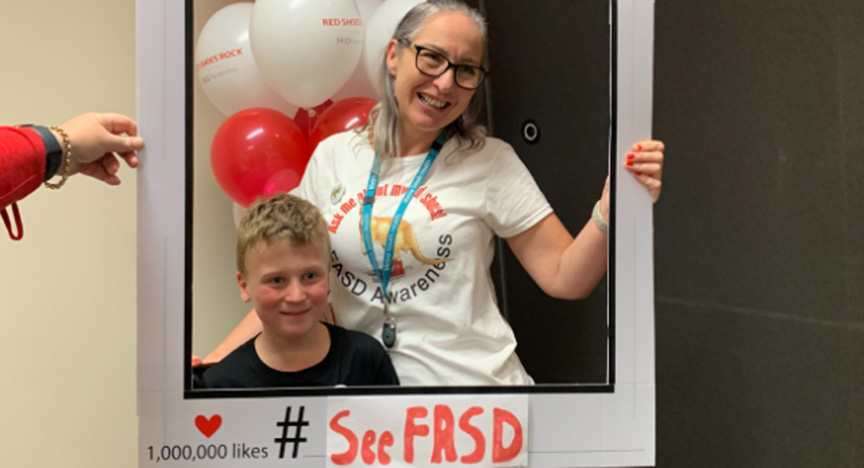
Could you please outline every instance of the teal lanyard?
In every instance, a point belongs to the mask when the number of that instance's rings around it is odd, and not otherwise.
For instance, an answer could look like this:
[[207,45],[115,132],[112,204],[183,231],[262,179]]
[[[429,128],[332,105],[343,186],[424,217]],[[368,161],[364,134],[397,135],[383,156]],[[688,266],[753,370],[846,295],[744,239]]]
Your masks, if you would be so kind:
[[392,265],[395,241],[399,225],[407,207],[416,192],[426,177],[433,163],[443,146],[446,135],[442,132],[436,139],[407,191],[404,195],[391,221],[385,246],[383,261],[383,270],[379,265],[374,251],[370,227],[372,209],[379,180],[381,162],[380,153],[376,152],[375,159],[370,174],[362,209],[362,228],[365,248],[370,262],[381,283],[383,297],[385,304],[388,300],[387,290],[392,270]]

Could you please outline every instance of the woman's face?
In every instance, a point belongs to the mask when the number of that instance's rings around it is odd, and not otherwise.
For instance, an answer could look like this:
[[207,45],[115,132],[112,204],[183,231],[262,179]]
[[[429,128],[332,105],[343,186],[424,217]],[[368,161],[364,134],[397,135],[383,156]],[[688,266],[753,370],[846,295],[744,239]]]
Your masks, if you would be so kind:
[[[420,72],[415,66],[416,50],[411,46],[401,46],[394,38],[388,45],[386,59],[388,70],[394,77],[394,90],[399,109],[404,136],[421,136],[434,137],[463,113],[474,95],[475,90],[467,90],[456,85],[452,67],[439,77],[428,76]],[[457,11],[440,12],[430,19],[411,40],[412,43],[432,50],[441,54],[454,64],[482,65],[484,42],[478,25],[465,13]]]

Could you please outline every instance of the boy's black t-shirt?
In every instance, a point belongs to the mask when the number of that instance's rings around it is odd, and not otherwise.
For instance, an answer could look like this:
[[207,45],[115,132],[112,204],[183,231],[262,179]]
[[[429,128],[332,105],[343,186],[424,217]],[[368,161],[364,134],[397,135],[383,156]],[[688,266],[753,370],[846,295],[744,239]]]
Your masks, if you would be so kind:
[[251,339],[206,371],[202,377],[203,388],[266,388],[283,387],[385,385],[399,385],[399,381],[390,359],[383,347],[378,341],[364,333],[324,323],[329,332],[331,341],[330,349],[323,360],[310,368],[295,372],[281,372],[267,366],[258,356],[254,346],[255,338]]

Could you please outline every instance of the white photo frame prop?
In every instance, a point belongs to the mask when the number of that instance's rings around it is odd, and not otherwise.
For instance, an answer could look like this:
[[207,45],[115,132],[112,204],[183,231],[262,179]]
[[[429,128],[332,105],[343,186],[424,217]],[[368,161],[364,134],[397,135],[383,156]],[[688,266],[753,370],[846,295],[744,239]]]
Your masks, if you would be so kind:
[[655,374],[654,359],[652,223],[651,199],[632,177],[616,177],[631,143],[651,137],[654,0],[615,0],[611,5],[615,125],[614,194],[612,258],[614,278],[609,289],[614,309],[610,323],[611,376],[608,385],[468,388],[376,389],[322,389],[257,398],[254,393],[242,392],[190,397],[185,383],[189,377],[186,314],[188,266],[186,229],[187,171],[186,151],[191,119],[187,101],[193,90],[186,73],[192,36],[187,2],[176,0],[137,0],[137,68],[139,129],[146,142],[138,177],[138,364],[139,466],[299,466],[473,466],[592,467],[654,466],[655,454]]

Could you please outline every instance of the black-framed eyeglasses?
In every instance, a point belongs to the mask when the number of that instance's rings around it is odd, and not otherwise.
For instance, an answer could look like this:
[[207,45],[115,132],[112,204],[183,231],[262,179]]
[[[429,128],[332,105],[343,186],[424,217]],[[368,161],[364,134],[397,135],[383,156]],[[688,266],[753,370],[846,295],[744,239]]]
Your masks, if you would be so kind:
[[415,51],[415,65],[418,70],[425,75],[432,77],[438,77],[442,75],[452,68],[454,71],[454,80],[457,86],[469,90],[475,90],[481,85],[490,72],[482,67],[465,64],[456,64],[449,61],[444,55],[429,48],[412,43],[405,39],[399,39],[398,42],[407,47],[412,47]]

